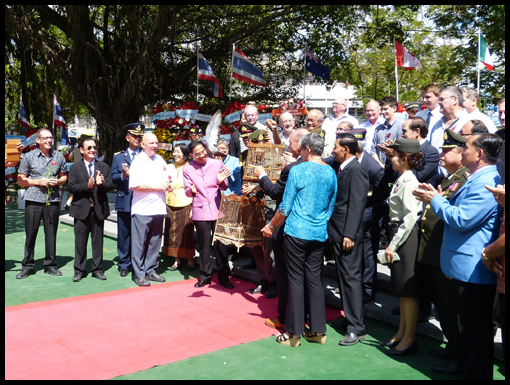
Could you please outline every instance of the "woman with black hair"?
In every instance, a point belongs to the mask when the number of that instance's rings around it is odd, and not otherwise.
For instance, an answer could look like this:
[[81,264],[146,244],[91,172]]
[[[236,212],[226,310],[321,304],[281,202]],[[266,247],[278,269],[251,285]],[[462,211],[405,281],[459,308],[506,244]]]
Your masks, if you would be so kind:
[[169,170],[170,182],[173,187],[172,191],[167,192],[166,198],[167,212],[165,225],[163,254],[170,256],[175,257],[175,262],[169,270],[174,271],[180,267],[182,258],[188,258],[187,270],[192,271],[195,267],[194,261],[195,251],[194,231],[192,219],[192,198],[186,196],[184,187],[183,174],[183,167],[188,164],[188,160],[190,155],[188,146],[182,143],[175,146],[173,153],[175,163],[169,164]]
[[[393,355],[416,354],[417,346],[415,335],[419,307],[418,300],[418,290],[419,282],[415,270],[418,247],[418,227],[417,222],[423,211],[423,204],[416,199],[412,194],[419,184],[417,177],[413,171],[421,171],[424,166],[423,156],[420,150],[420,144],[418,140],[412,139],[399,138],[393,144],[386,146],[394,151],[391,160],[393,169],[399,173],[400,177],[393,186],[388,202],[389,209],[388,238],[389,242],[385,251],[386,259],[390,263],[392,287],[400,298],[400,324],[398,332],[392,339],[380,344],[391,348],[386,354]],[[396,253],[400,257],[399,261],[394,260]]]

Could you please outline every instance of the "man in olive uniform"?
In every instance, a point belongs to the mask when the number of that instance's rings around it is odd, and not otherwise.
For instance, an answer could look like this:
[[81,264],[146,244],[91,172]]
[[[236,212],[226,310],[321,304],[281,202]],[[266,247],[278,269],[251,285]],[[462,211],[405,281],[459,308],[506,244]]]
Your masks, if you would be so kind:
[[[436,309],[438,313],[442,330],[448,341],[446,349],[436,350],[431,350],[429,354],[449,361],[433,367],[433,371],[444,374],[457,375],[462,374],[463,353],[460,344],[460,336],[457,321],[457,314],[454,297],[454,291],[451,280],[446,277],[440,266],[440,251],[443,238],[444,223],[431,209],[428,204],[421,225],[421,238],[418,256],[418,262],[427,265],[427,281],[431,283],[435,300]],[[470,171],[461,164],[464,146],[468,139],[448,129],[445,132],[444,142],[440,156],[440,165],[446,169],[450,175],[441,182],[442,195],[449,201],[467,180]]]

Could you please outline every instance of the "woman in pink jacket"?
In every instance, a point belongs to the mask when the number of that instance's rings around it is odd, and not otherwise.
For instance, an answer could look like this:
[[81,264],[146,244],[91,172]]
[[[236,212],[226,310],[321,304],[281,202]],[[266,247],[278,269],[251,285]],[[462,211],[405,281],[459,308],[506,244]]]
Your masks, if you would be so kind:
[[[186,196],[193,197],[192,210],[192,217],[198,236],[200,252],[200,275],[195,287],[200,287],[211,283],[212,269],[210,254],[213,234],[215,227],[221,199],[221,192],[228,188],[229,169],[224,167],[223,162],[207,157],[206,150],[201,141],[192,141],[189,145],[190,152],[195,159],[183,168],[183,177]],[[230,290],[233,286],[229,279],[230,271],[227,257],[226,246],[216,240],[215,251],[219,283]]]

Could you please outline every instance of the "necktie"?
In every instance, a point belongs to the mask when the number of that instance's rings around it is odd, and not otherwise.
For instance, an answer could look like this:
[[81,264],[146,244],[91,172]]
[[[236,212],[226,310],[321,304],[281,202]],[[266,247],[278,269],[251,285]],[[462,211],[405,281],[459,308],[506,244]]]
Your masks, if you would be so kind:
[[133,162],[135,157],[137,154],[137,152],[132,152],[132,162]]
[[432,114],[430,110],[429,112],[426,120],[427,129],[428,127],[430,130],[430,123]]
[[93,173],[92,167],[92,163],[89,163],[88,167],[89,169],[89,177],[91,177]]

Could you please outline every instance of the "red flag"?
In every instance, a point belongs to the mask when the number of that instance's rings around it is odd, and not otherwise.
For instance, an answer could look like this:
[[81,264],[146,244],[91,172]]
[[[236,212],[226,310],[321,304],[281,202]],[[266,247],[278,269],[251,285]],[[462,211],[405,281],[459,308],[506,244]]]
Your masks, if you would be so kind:
[[407,70],[412,70],[416,68],[422,67],[420,60],[416,58],[413,54],[397,41],[395,39],[395,45],[397,62],[397,66],[402,67]]

